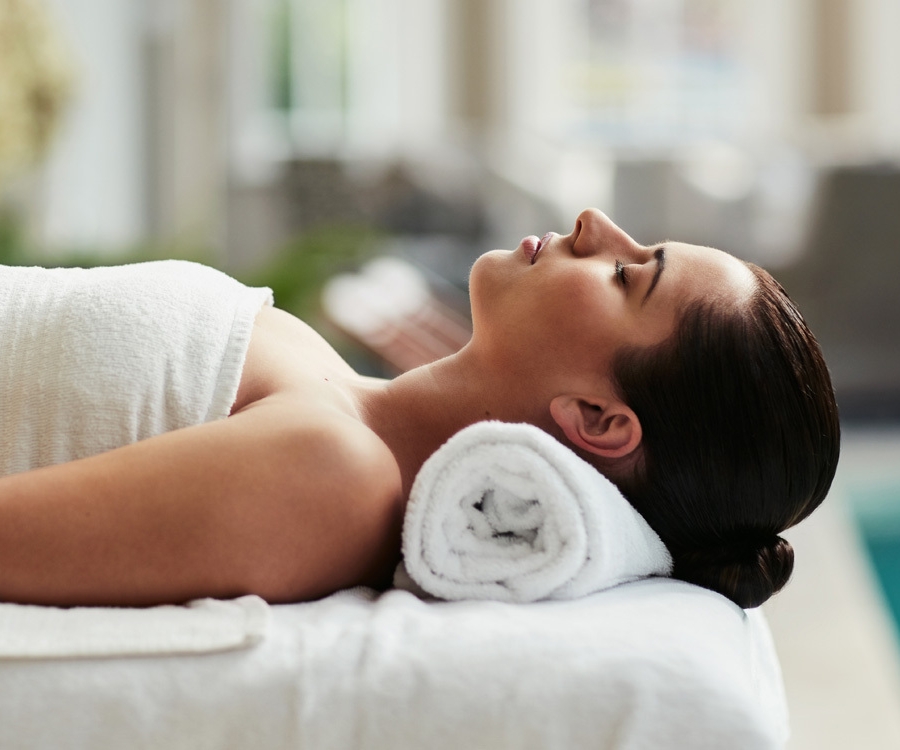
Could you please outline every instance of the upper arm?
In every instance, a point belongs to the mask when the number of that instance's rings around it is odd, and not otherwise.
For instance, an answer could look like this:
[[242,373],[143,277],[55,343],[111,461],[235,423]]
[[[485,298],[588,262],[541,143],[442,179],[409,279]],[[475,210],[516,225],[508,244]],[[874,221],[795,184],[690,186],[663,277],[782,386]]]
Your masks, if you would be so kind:
[[386,447],[359,423],[334,413],[297,414],[275,400],[225,420],[180,430],[86,459],[0,479],[0,599],[61,604],[137,604],[256,593],[278,601],[314,598],[340,587],[360,583],[390,563],[398,549],[402,509],[396,465]]
[[284,476],[291,486],[283,489],[283,500],[272,504],[270,516],[262,519],[262,550],[251,542],[252,558],[246,562],[251,574],[253,590],[271,601],[293,601],[312,598],[352,585],[378,585],[389,581],[399,560],[403,509],[400,474],[393,456],[381,440],[357,422],[350,421],[335,429],[334,424],[322,429],[304,430],[302,426],[286,453],[294,463]]

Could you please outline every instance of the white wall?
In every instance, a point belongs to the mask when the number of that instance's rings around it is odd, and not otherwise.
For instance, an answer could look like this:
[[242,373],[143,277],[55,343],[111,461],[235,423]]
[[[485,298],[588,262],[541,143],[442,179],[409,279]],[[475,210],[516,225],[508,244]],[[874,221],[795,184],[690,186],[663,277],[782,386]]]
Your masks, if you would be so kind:
[[900,31],[900,3],[895,0],[862,0],[859,4],[860,19],[855,29],[855,47],[859,52],[857,79],[860,106],[867,116],[874,148],[884,154],[900,157],[900,46],[897,42],[897,36]]
[[141,28],[142,3],[117,0],[46,0],[49,8],[54,11],[73,50],[78,68],[74,100],[40,179],[33,229],[35,242],[51,249],[112,249],[138,242],[144,231],[143,134],[141,105],[143,92]]
[[446,133],[447,102],[447,44],[444,0],[350,0],[347,7],[349,49],[347,135],[349,148],[367,154],[395,154],[419,148],[434,148]]

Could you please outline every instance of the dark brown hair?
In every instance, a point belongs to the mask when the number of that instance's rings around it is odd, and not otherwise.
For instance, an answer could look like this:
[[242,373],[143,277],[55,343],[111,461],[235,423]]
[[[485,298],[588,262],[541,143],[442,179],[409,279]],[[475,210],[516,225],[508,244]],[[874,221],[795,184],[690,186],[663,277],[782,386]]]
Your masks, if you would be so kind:
[[721,592],[742,607],[756,607],[784,586],[792,572],[794,559],[792,546],[777,534],[809,515],[823,500],[832,482],[839,454],[840,426],[831,380],[818,343],[782,287],[765,271],[748,263],[758,282],[749,304],[742,307],[711,303],[692,304],[682,312],[676,334],[656,347],[624,350],[617,355],[612,369],[623,400],[635,411],[643,427],[642,458],[632,477],[620,483],[623,492],[672,551],[675,577]]

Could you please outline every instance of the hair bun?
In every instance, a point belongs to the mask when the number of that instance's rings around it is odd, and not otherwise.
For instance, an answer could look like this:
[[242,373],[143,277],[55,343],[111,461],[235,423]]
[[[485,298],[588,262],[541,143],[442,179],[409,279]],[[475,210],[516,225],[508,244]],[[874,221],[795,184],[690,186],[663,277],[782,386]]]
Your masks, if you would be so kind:
[[722,594],[743,608],[751,608],[759,606],[786,584],[792,573],[794,562],[793,548],[787,540],[775,534],[743,533],[740,538],[703,549],[685,551],[674,555],[675,559],[674,577],[702,586]]

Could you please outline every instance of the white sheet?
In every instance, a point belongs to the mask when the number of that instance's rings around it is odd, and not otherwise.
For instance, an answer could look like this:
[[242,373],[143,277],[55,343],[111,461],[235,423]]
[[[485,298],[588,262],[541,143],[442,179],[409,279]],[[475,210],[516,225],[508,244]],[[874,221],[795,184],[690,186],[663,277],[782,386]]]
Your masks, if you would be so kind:
[[781,678],[761,612],[746,613],[711,592],[676,581],[653,579],[627,584],[583,599],[522,605],[491,602],[424,602],[401,590],[378,596],[366,589],[343,592],[315,603],[273,607],[268,637],[250,649],[200,656],[0,662],[0,746],[5,750],[139,748],[173,750],[240,748],[339,750],[466,750],[693,749],[758,750],[783,747],[787,729]]

